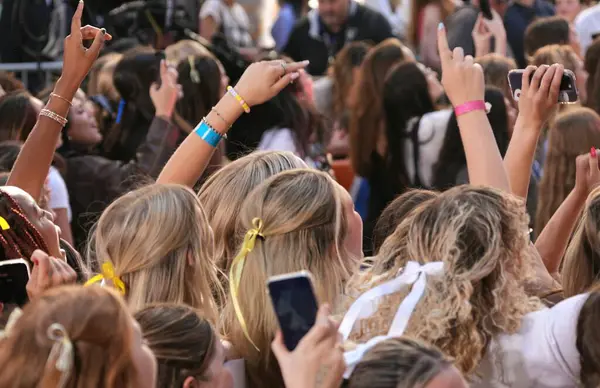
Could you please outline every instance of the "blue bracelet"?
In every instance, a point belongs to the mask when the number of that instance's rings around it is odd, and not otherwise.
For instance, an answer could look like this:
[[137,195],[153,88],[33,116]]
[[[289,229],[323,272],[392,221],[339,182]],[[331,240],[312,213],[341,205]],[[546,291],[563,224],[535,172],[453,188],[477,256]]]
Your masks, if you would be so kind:
[[194,132],[202,139],[215,149],[223,136],[217,132],[203,119],[197,127]]

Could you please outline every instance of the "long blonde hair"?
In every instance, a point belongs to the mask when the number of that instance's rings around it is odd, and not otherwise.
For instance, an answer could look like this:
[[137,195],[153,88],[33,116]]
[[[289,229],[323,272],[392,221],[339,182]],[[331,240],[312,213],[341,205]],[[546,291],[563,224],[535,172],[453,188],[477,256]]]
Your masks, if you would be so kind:
[[567,249],[564,259],[564,265],[561,278],[564,292],[566,298],[586,292],[593,286],[597,285],[600,279],[600,189],[596,189],[590,195],[585,209],[570,243]]
[[215,173],[204,183],[199,192],[199,198],[206,212],[208,219],[214,233],[216,264],[227,274],[239,247],[233,237],[235,233],[236,224],[244,201],[253,189],[272,176],[280,172],[297,168],[306,168],[307,164],[291,152],[269,151],[254,152],[226,165]]
[[[384,243],[379,256],[374,259],[376,265],[370,270],[371,282],[365,286],[353,281],[353,286],[361,291],[393,278],[408,261],[423,263],[440,261],[444,263],[444,275],[428,278],[426,293],[414,312],[405,334],[432,344],[454,359],[458,369],[466,375],[472,374],[479,364],[492,338],[497,334],[514,333],[520,328],[523,316],[542,307],[538,298],[529,298],[524,289],[525,280],[532,274],[532,259],[528,237],[528,218],[522,201],[508,194],[489,188],[459,186],[439,195],[413,211],[399,226],[391,237]],[[386,333],[405,292],[400,295],[393,295],[380,303],[377,316],[361,322],[359,335],[370,337]]]
[[535,225],[536,236],[540,233],[553,215],[575,186],[576,168],[576,157],[589,152],[590,147],[600,147],[600,116],[589,108],[572,108],[557,117],[550,129],[548,141],[548,151],[545,157],[544,166],[544,173],[539,186],[539,195],[536,214]]
[[161,185],[153,184],[128,193],[116,200],[105,210],[91,233],[88,256],[99,264],[109,262],[114,266],[115,272],[125,283],[127,292],[126,298],[131,309],[136,311],[152,303],[166,302],[187,304],[199,309],[214,323],[218,318],[214,296],[219,294],[219,284],[214,263],[212,234],[204,210],[193,192],[186,187],[178,185]]
[[222,326],[225,336],[232,344],[237,354],[246,360],[246,371],[252,386],[284,387],[276,360],[271,354],[270,345],[278,325],[266,288],[268,277],[304,270],[310,271],[314,278],[315,291],[320,302],[327,302],[336,305],[342,295],[344,284],[357,264],[344,244],[348,232],[347,219],[342,206],[342,188],[327,174],[315,170],[297,169],[280,173],[264,182],[251,193],[243,204],[237,230],[238,240],[253,227],[253,219],[260,218],[263,224],[262,233],[264,237],[257,240],[253,250],[246,256],[237,294],[237,298],[251,340],[259,348],[258,352],[245,336],[230,297],[224,308]]
[[74,366],[66,382],[66,387],[133,387],[137,385],[139,371],[136,370],[132,352],[133,320],[121,298],[116,292],[106,288],[96,287],[67,286],[52,289],[30,303],[24,308],[23,313],[6,337],[0,340],[0,361],[3,369],[0,375],[0,387],[57,387],[61,375],[58,370],[47,366],[55,342],[49,339],[47,333],[51,325],[60,323],[73,346]]

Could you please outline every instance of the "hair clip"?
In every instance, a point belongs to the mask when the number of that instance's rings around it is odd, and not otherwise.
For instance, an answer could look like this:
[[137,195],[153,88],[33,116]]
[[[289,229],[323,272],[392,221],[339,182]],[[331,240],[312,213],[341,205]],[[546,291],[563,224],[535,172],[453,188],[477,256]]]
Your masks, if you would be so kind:
[[0,216],[0,226],[1,230],[8,230],[10,229],[10,225],[9,224],[6,220],[5,218]]
[[47,360],[47,369],[49,364],[54,361],[54,368],[60,372],[61,376],[57,387],[60,388],[65,387],[72,370],[74,362],[73,357],[73,345],[64,326],[58,323],[54,323],[48,327],[47,335],[50,340],[54,342]]
[[108,281],[112,282],[115,287],[119,290],[122,295],[126,295],[126,288],[124,283],[119,277],[115,275],[115,271],[113,266],[111,262],[106,262],[102,264],[102,273],[95,276],[90,279],[86,282],[84,286],[89,286],[93,284],[100,283],[101,288],[102,287],[106,286],[106,282]]
[[126,105],[126,101],[123,99],[121,99],[119,103],[117,116],[116,121],[117,124],[121,124],[122,118]]
[[200,76],[196,68],[195,63],[194,57],[190,55],[189,57],[188,55],[188,62],[190,66],[190,77],[193,83],[198,84],[202,83],[201,82]]

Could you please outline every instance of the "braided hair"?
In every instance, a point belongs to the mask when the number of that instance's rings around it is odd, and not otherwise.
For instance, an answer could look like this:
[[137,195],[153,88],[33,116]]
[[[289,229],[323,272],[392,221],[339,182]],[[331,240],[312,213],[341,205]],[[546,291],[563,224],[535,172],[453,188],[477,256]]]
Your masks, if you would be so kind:
[[2,253],[0,260],[7,260],[21,258],[28,260],[36,249],[40,249],[45,252],[49,252],[48,246],[40,233],[34,225],[30,222],[20,206],[11,196],[0,189],[0,215],[5,218],[10,226],[8,230],[0,230],[0,245]]

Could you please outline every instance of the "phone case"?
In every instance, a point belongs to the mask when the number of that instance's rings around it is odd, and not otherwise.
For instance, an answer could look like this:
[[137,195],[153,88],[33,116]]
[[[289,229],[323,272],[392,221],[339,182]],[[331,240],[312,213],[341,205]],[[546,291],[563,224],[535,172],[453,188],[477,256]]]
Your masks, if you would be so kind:
[[[579,100],[575,74],[572,71],[565,69],[564,72],[559,95],[558,102],[562,104],[568,104],[575,103]],[[525,70],[521,69],[509,71],[508,80],[512,95],[514,100],[519,102],[522,85],[522,76]]]

